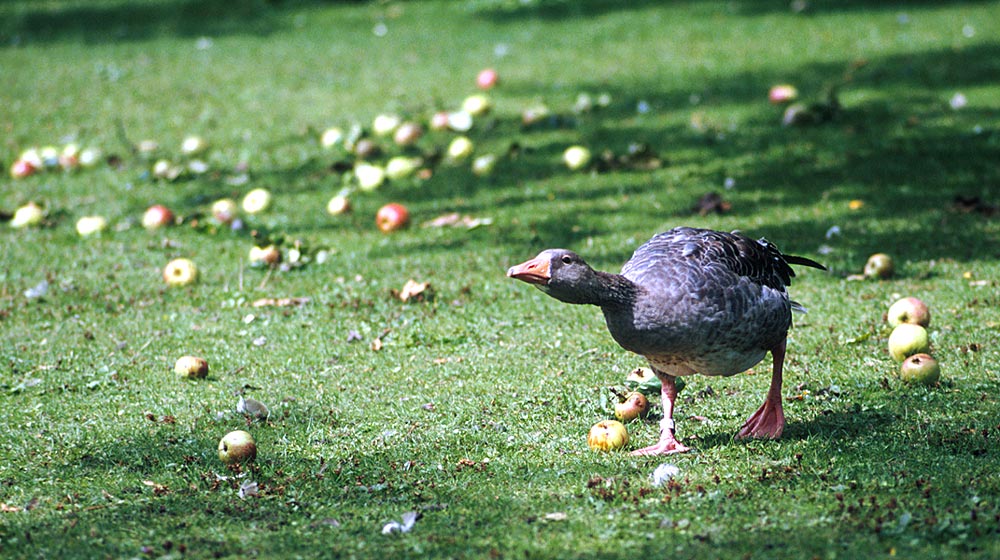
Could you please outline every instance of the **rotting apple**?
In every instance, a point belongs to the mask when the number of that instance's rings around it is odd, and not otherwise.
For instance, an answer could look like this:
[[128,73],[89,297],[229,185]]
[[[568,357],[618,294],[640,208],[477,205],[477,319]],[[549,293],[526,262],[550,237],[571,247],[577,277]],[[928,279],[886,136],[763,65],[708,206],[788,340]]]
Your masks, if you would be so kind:
[[250,250],[248,258],[251,266],[265,266],[272,267],[278,265],[282,259],[282,255],[280,251],[275,245],[271,244],[263,247],[259,246],[253,246]]
[[644,394],[638,391],[632,391],[625,395],[624,400],[615,404],[614,411],[615,417],[623,423],[628,423],[636,418],[644,415],[648,411],[649,405],[648,400]]
[[238,463],[242,464],[255,461],[257,454],[257,447],[253,436],[249,433],[243,430],[237,430],[227,433],[220,441],[218,447],[218,456],[221,461],[226,464],[231,464]]
[[888,342],[888,349],[892,358],[898,362],[901,362],[911,355],[928,352],[930,348],[929,338],[926,329],[920,325],[908,323],[902,323],[894,328],[889,337]]
[[235,201],[229,198],[223,198],[214,202],[211,208],[211,212],[216,221],[222,224],[230,224],[236,219],[238,211],[238,207]]
[[939,363],[935,358],[928,354],[924,353],[919,353],[907,357],[902,364],[900,370],[900,377],[903,382],[917,384],[930,385],[939,381],[941,370]]
[[587,436],[587,444],[592,450],[599,451],[614,451],[622,448],[628,443],[628,434],[625,426],[621,422],[614,420],[604,420],[593,425],[590,429]]
[[398,230],[404,228],[408,225],[410,219],[409,212],[406,207],[398,203],[388,203],[380,208],[377,212],[375,220],[379,230],[386,233]]
[[178,258],[170,261],[165,267],[163,271],[163,277],[166,283],[171,286],[183,286],[188,285],[196,281],[198,277],[198,269],[194,262],[186,258]]
[[186,355],[177,359],[174,366],[174,372],[179,376],[186,379],[203,379],[207,377],[209,370],[209,365],[206,359],[196,356]]
[[930,316],[930,312],[926,303],[919,299],[914,297],[904,297],[893,303],[889,308],[886,317],[887,321],[890,326],[895,327],[903,323],[910,323],[917,324],[926,328],[929,326]]

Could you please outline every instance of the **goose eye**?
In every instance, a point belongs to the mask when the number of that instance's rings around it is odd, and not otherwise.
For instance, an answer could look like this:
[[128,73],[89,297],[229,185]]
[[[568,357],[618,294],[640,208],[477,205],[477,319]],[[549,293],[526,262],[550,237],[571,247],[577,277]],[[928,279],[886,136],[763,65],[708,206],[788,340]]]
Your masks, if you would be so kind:
[[571,264],[572,262],[572,258],[568,255],[564,255],[561,257],[561,261],[565,264]]

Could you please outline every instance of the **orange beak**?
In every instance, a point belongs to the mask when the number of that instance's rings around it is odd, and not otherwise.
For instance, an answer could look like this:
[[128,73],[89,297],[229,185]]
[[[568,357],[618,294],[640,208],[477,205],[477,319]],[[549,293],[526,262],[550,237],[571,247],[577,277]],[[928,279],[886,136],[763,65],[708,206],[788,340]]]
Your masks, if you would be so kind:
[[551,278],[550,271],[550,259],[537,257],[521,264],[512,267],[508,269],[507,276],[531,284],[546,285]]

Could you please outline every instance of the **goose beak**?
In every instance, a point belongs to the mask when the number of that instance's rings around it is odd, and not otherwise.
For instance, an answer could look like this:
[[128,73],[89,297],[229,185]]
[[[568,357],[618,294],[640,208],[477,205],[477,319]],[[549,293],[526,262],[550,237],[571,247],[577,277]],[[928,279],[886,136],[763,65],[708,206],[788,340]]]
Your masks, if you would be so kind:
[[551,280],[550,270],[550,261],[546,258],[537,257],[533,259],[512,267],[508,269],[507,276],[530,284],[545,285]]

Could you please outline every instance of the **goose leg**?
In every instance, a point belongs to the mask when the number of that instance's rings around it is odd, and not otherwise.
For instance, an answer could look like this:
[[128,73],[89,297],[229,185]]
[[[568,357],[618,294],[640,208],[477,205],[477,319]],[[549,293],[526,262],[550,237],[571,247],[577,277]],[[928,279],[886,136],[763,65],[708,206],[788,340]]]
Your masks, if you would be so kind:
[[674,376],[662,373],[653,369],[661,381],[661,392],[663,411],[663,420],[661,421],[659,442],[654,445],[633,451],[631,455],[664,455],[689,451],[688,447],[677,441],[674,432],[673,410],[677,392]]
[[782,340],[776,347],[771,350],[773,361],[773,368],[771,384],[764,403],[746,422],[736,436],[741,439],[751,437],[776,439],[781,436],[784,426],[784,419],[781,396],[783,364],[785,355],[786,341]]

